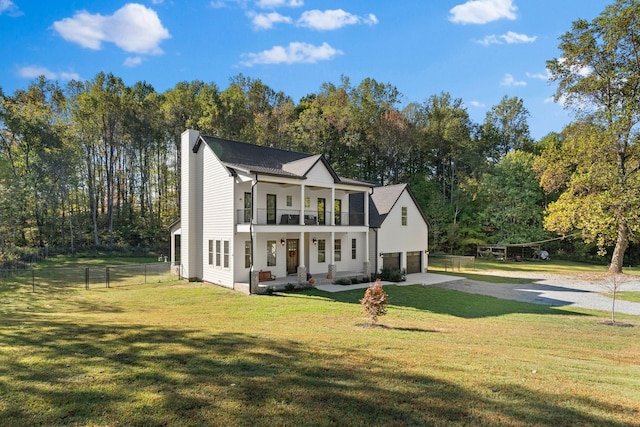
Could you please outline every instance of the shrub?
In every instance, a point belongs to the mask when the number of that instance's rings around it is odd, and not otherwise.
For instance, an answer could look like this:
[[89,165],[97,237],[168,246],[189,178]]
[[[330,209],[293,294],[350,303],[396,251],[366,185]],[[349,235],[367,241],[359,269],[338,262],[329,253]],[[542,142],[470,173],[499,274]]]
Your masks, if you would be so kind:
[[404,270],[389,268],[384,268],[379,272],[378,278],[382,280],[394,282],[398,282],[406,280],[406,276]]
[[385,315],[388,296],[382,287],[380,279],[376,279],[365,292],[364,297],[360,300],[363,311],[368,315],[371,320],[372,324],[376,324],[379,317]]

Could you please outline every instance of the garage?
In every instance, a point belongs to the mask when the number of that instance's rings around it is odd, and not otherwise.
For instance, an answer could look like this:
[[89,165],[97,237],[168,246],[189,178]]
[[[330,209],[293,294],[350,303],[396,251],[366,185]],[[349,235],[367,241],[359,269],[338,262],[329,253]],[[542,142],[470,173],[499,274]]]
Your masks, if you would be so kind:
[[386,269],[399,270],[400,268],[400,254],[401,253],[398,252],[394,253],[385,253],[381,256],[383,256],[383,268]]
[[421,258],[421,251],[414,251],[412,252],[407,252],[406,259],[406,270],[407,274],[415,273],[419,273],[422,271]]

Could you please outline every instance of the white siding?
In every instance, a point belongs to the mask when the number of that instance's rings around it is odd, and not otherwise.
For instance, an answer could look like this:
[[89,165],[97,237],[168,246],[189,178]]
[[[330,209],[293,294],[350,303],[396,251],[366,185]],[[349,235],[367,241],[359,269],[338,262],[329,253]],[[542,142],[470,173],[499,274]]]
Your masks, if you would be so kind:
[[181,139],[181,228],[182,232],[181,249],[181,259],[183,276],[190,279],[202,279],[202,259],[198,255],[202,250],[201,238],[202,232],[202,212],[200,202],[202,195],[202,150],[197,153],[193,153],[192,148],[200,134],[196,131],[188,130],[183,133]]
[[[425,266],[424,257],[424,252],[428,247],[428,227],[408,192],[405,190],[398,199],[396,203],[385,219],[381,227],[378,232],[378,244],[377,253],[372,253],[372,256],[378,257],[380,252],[387,253],[401,252],[401,264],[402,268],[406,268],[406,253],[412,251],[420,251],[423,255],[423,260],[422,265]],[[402,207],[407,207],[407,226],[401,225]],[[382,259],[378,259],[378,269],[382,268]]]
[[[337,271],[361,272],[363,268],[363,263],[365,260],[365,233],[335,233],[335,239],[341,239],[341,261],[336,261]],[[352,239],[356,239],[356,259],[352,259]]]
[[307,174],[306,177],[305,185],[317,185],[321,186],[334,187],[334,179],[323,163],[319,161]]
[[[277,277],[283,277],[287,275],[286,270],[287,255],[285,246],[280,245],[280,240],[284,238],[286,240],[287,236],[286,233],[261,233],[256,236],[254,251],[254,271],[268,270]],[[267,241],[276,241],[276,266],[267,266]],[[294,239],[299,237],[299,234],[293,234],[288,237]]]
[[245,243],[251,241],[251,237],[249,233],[239,233],[235,235],[234,252],[235,265],[233,266],[234,272],[234,281],[237,283],[249,283],[250,279],[250,268],[245,268]]
[[[202,280],[232,288],[234,283],[234,263],[236,259],[234,250],[234,179],[220,162],[213,152],[207,145],[203,144],[200,148],[203,153],[203,195],[202,199],[203,223],[201,258],[203,262],[203,273]],[[215,256],[213,266],[208,263],[208,240],[221,241],[221,251],[223,251],[225,241],[229,241],[229,268],[215,266]],[[221,264],[223,264],[223,257],[221,253]],[[240,262],[244,262],[242,258]]]

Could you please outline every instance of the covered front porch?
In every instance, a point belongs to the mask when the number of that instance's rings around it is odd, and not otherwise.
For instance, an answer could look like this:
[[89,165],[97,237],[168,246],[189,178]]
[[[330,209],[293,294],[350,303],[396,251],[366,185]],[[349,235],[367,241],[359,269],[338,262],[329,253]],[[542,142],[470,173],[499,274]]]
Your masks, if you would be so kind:
[[[275,291],[286,290],[309,286],[316,286],[346,283],[346,281],[361,283],[365,281],[369,281],[370,275],[362,271],[336,271],[333,276],[325,272],[312,273],[308,281],[298,282],[298,275],[288,275],[269,280],[262,281],[258,281],[257,286],[257,291],[252,293],[262,294],[267,293],[269,289]],[[249,286],[249,284],[241,284],[245,286]],[[313,284],[310,283],[312,279]]]
[[308,229],[301,227],[294,232],[277,229],[251,234],[237,234],[237,241],[244,242],[245,269],[237,269],[235,277],[248,284],[252,293],[258,293],[269,288],[274,289],[282,289],[307,285],[311,279],[316,284],[331,284],[350,278],[359,280],[370,275],[371,269],[368,260],[368,233],[366,228],[345,230],[338,232],[331,230]]

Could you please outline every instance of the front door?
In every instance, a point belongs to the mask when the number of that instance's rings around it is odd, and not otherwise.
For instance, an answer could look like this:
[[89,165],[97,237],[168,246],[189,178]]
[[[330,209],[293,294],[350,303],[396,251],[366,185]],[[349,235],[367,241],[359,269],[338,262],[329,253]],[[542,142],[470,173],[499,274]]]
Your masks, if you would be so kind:
[[299,253],[298,249],[299,241],[298,239],[289,239],[286,241],[287,249],[287,274],[297,274],[297,268],[299,264]]

